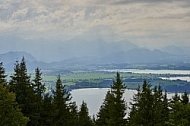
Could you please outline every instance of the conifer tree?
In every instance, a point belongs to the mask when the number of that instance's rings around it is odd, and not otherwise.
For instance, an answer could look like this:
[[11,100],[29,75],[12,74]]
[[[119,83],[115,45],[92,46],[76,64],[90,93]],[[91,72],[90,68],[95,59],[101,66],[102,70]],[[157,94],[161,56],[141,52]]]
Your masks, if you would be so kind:
[[35,110],[33,112],[36,116],[37,121],[35,125],[40,125],[39,121],[40,123],[40,121],[43,117],[41,115],[42,108],[43,96],[45,93],[45,87],[42,83],[42,74],[39,68],[36,68],[35,72],[35,76],[33,80],[33,84],[32,87],[33,85],[34,95],[35,93],[34,98],[34,102]]
[[23,114],[28,117],[29,117],[30,120],[27,125],[36,125],[38,118],[35,113],[33,113],[35,110],[36,109],[34,103],[34,96],[35,96],[32,85],[30,81],[30,77],[27,73],[26,63],[24,58],[24,56],[19,64],[18,60],[15,65],[14,71],[15,73],[11,76],[10,85],[10,91],[15,93],[16,95],[16,100],[19,105],[20,109],[21,109]]
[[140,106],[139,105],[141,98],[141,88],[138,84],[137,91],[137,92],[138,93],[134,94],[132,101],[131,103],[130,101],[131,108],[130,106],[130,111],[129,115],[128,124],[130,126],[138,126],[139,119],[141,118],[139,112],[140,111],[138,111]]
[[3,63],[1,61],[0,66],[0,84],[1,84],[5,85],[6,83],[6,79],[4,79],[8,76],[6,75],[5,74],[5,70],[3,66]]
[[61,126],[59,125],[65,126],[63,125],[67,126],[70,125],[70,119],[71,117],[69,107],[68,105],[71,99],[71,97],[70,93],[66,90],[64,85],[62,83],[60,75],[59,75],[56,82],[56,87],[55,91],[53,91],[54,98],[53,99],[53,103],[55,110],[55,114],[53,120],[56,126]]
[[98,112],[96,121],[95,122],[97,126],[107,126],[108,125],[108,121],[110,117],[109,114],[109,107],[112,103],[113,99],[112,101],[113,97],[113,93],[112,95],[110,91],[108,91],[106,95],[103,103],[100,108],[99,112]]
[[70,125],[74,126],[78,126],[79,121],[78,120],[78,111],[77,107],[76,102],[71,102],[69,105],[70,114],[71,116],[70,121]]
[[187,92],[184,92],[184,95],[183,93],[180,99],[180,97],[176,92],[175,94],[172,98],[169,106],[170,106],[169,120],[165,123],[169,126],[174,126],[172,125],[179,126],[189,126],[190,124],[190,106],[188,100],[188,96]]
[[140,117],[141,115],[140,122],[138,122],[148,126],[152,126],[153,124],[153,116],[152,118],[153,112],[153,99],[151,85],[145,80],[143,83],[142,88],[141,99],[139,105],[139,111]]
[[153,124],[156,125],[165,125],[165,123],[168,119],[168,118],[169,111],[168,106],[169,108],[168,103],[166,91],[164,95],[163,96],[163,92],[161,87],[159,84],[158,88],[156,85],[153,91]]
[[181,99],[181,103],[183,103],[185,105],[189,104],[189,97],[187,91],[186,91],[182,94]]
[[108,91],[104,102],[100,109],[100,113],[99,111],[97,121],[96,123],[99,125],[112,126],[118,125],[116,126],[125,126],[126,124],[126,120],[124,118],[126,114],[126,105],[125,101],[123,97],[124,92],[126,87],[123,83],[121,79],[120,75],[117,71],[116,78],[111,86],[111,90],[109,93]]
[[126,114],[126,103],[123,97],[123,95],[125,91],[126,87],[123,83],[121,79],[120,74],[117,72],[115,80],[114,80],[112,85],[111,86],[111,93],[113,96],[112,103],[109,108],[109,112],[110,118],[108,120],[108,125],[111,126],[116,126],[114,125],[121,126],[125,126],[126,124],[126,120],[124,118]]
[[34,84],[33,82],[33,86],[35,94],[37,94],[40,99],[42,99],[43,96],[45,92],[45,86],[46,85],[42,84],[42,73],[39,68],[36,68],[35,71],[35,78],[33,80]]
[[47,93],[46,95],[45,93],[41,106],[40,115],[39,124],[42,126],[53,126],[54,124],[53,119],[55,111],[55,108],[53,106],[53,100],[52,96]]
[[146,79],[143,83],[142,88],[138,87],[137,92],[137,93],[133,98],[133,102],[131,102],[131,110],[129,114],[128,123],[129,126],[136,126],[140,125],[145,126],[153,126],[151,125],[158,126],[165,126],[167,121],[168,121],[169,112],[167,94],[166,95],[166,91],[164,95],[160,85],[157,88],[157,86],[152,89],[150,84],[146,82]]
[[78,114],[79,118],[79,121],[78,126],[92,126],[93,124],[91,118],[89,116],[87,105],[84,101],[83,101]]
[[163,124],[166,125],[166,123],[169,119],[169,112],[170,114],[169,105],[169,101],[167,97],[167,93],[166,90],[163,96],[162,109],[162,121],[166,122]]
[[23,115],[20,109],[19,109],[17,104],[15,100],[15,94],[11,92],[9,92],[4,88],[2,83],[0,83],[0,126],[25,126],[29,120],[28,118]]

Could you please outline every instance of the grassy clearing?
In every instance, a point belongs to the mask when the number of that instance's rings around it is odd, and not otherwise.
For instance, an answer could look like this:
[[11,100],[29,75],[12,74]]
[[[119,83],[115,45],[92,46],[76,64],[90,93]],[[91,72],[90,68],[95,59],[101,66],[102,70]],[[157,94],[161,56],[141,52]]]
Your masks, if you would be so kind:
[[[72,82],[75,81],[90,81],[88,80],[93,81],[109,79],[114,79],[116,75],[116,73],[100,72],[87,72],[81,71],[83,72],[79,71],[76,71],[72,74],[64,75],[61,75],[61,79],[64,81]],[[151,78],[155,78],[160,76],[161,75],[151,74],[145,74],[129,73],[121,73],[121,77],[124,79],[129,78],[144,78],[142,79]],[[56,81],[57,77],[52,75],[44,75],[43,78],[44,81]]]

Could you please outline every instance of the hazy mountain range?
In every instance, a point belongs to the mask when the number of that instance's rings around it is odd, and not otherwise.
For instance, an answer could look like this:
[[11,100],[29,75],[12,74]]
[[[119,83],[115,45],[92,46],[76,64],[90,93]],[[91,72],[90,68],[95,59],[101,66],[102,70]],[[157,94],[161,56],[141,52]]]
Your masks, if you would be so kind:
[[93,64],[124,63],[131,63],[129,64],[136,63],[190,63],[190,48],[187,47],[169,46],[159,49],[149,50],[151,49],[142,48],[126,40],[124,41],[120,41],[116,43],[108,43],[100,39],[92,41],[86,41],[82,39],[78,39],[70,40],[70,42],[65,43],[61,44],[61,42],[57,42],[51,46],[43,40],[40,42],[28,42],[31,40],[24,41],[19,38],[15,38],[13,43],[11,40],[5,39],[4,42],[6,41],[9,43],[4,46],[5,50],[7,48],[14,50],[12,51],[7,49],[8,51],[0,54],[0,59],[4,64],[5,68],[8,70],[13,70],[14,64],[17,60],[19,61],[24,56],[27,62],[28,69],[33,69],[38,66],[43,69],[52,68],[66,68],[70,66],[79,66],[89,64]]

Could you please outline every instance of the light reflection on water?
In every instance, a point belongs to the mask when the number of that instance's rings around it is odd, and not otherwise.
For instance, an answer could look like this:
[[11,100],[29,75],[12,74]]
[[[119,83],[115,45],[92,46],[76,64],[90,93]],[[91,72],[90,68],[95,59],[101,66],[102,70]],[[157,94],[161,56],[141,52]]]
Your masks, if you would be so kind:
[[106,70],[98,70],[98,71],[113,72],[128,72],[137,73],[141,73],[144,74],[142,73],[147,74],[177,74],[186,75],[190,75],[190,70],[152,70],[146,69],[142,70],[138,69],[110,69]]
[[169,78],[165,77],[161,77],[161,79],[166,80],[180,80],[190,82],[190,77],[167,77]]
[[[76,101],[78,107],[79,105],[79,108],[82,103],[82,101],[85,101],[87,104],[89,111],[90,116],[96,115],[99,110],[99,109],[102,104],[106,94],[109,89],[107,88],[89,88],[85,89],[80,89],[72,90],[71,93],[73,98],[71,99],[74,101]],[[124,94],[125,101],[126,101],[129,106],[129,103],[133,97],[133,96],[136,92],[136,90],[129,90],[127,88]],[[168,93],[168,98],[171,98],[174,94],[175,93]]]

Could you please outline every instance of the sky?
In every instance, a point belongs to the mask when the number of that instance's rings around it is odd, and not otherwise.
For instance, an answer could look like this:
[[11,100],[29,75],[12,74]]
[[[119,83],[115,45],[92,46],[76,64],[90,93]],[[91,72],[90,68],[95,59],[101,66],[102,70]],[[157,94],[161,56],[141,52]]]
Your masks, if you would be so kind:
[[136,44],[142,47],[153,48],[162,47],[165,45],[173,45],[186,46],[190,45],[190,0],[0,0],[0,36],[16,36],[28,40],[45,39],[49,41],[46,43],[53,43],[55,39],[66,43],[74,38],[84,38],[89,41],[94,40],[103,39],[108,42],[115,42],[123,40],[126,40]]

